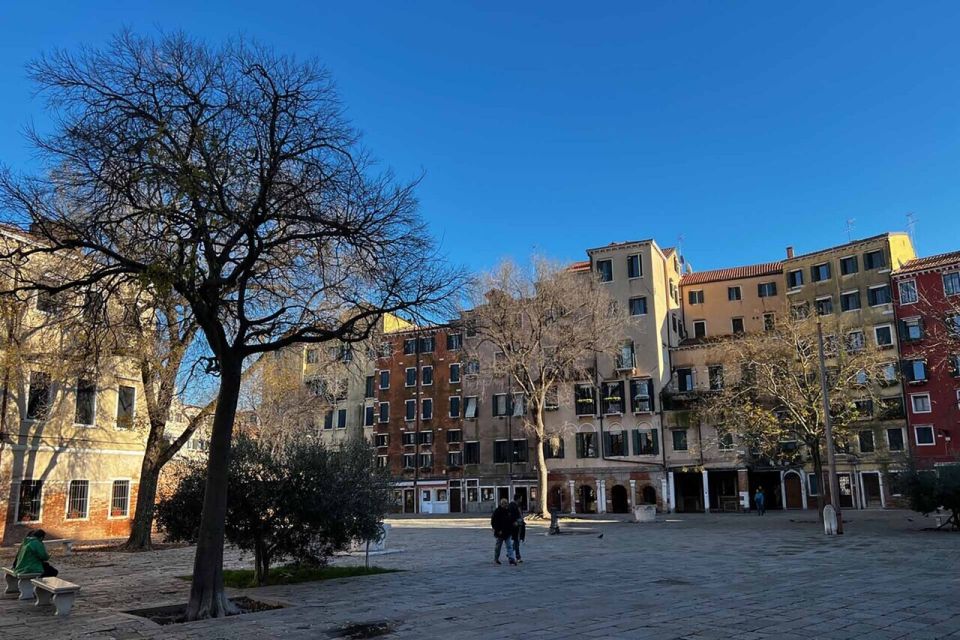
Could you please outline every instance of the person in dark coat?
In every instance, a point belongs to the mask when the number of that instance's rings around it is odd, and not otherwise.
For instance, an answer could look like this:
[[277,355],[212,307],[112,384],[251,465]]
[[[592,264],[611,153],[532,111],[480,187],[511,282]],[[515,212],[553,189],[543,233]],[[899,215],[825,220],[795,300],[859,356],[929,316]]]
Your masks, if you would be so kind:
[[521,552],[520,553],[521,541],[525,541],[525,524],[520,503],[520,494],[515,494],[513,501],[509,503],[508,508],[510,515],[513,520],[514,526],[512,533],[512,540],[517,563],[522,563]]
[[495,552],[494,553],[495,564],[500,565],[500,555],[502,546],[506,543],[508,561],[510,565],[516,565],[513,546],[513,527],[514,521],[511,517],[508,507],[508,501],[502,498],[499,505],[494,511],[491,518],[491,524],[496,540]]
[[757,509],[758,515],[762,516],[765,512],[765,495],[762,487],[758,487],[754,497],[755,504]]

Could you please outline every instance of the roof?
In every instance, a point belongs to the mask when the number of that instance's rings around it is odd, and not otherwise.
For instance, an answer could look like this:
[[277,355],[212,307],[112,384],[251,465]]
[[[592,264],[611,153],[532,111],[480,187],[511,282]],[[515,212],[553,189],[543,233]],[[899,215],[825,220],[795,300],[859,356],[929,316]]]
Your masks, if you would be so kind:
[[591,268],[591,263],[588,259],[587,261],[583,261],[575,262],[571,264],[567,267],[568,270],[574,272],[589,271]]
[[847,243],[796,255],[792,258],[788,258],[789,261],[802,259],[821,254],[833,252],[858,245],[879,240],[888,238],[894,236],[899,236],[908,235],[904,232],[887,232],[876,235],[851,241]]
[[719,269],[685,274],[681,279],[681,286],[693,285],[719,281],[758,277],[782,273],[782,262],[772,262],[736,267]]
[[916,258],[907,262],[900,268],[895,271],[893,275],[898,275],[920,271],[940,268],[949,266],[960,265],[960,251],[955,251],[927,257]]

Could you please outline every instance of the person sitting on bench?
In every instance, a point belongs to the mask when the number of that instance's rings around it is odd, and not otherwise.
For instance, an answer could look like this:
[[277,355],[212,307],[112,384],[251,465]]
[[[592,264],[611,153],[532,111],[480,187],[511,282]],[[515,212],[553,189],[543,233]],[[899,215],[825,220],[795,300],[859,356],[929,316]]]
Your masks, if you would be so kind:
[[45,531],[39,529],[32,532],[25,537],[19,548],[13,569],[18,574],[41,574],[41,577],[54,577],[58,575],[58,571],[48,563],[49,555],[43,543]]

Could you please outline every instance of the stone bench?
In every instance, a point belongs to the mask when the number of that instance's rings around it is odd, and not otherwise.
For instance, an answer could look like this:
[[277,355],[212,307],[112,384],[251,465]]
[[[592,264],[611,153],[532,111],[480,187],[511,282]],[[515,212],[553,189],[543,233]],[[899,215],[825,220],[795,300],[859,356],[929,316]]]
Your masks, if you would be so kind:
[[36,591],[36,599],[35,606],[54,604],[56,616],[65,616],[69,614],[80,586],[56,577],[48,577],[46,578],[37,578],[30,580]]
[[56,545],[58,544],[63,546],[66,555],[70,555],[72,552],[72,548],[74,541],[73,539],[53,539],[51,540],[45,540],[43,541],[45,545]]
[[34,588],[30,581],[35,578],[40,577],[41,573],[24,573],[18,574],[11,568],[3,567],[6,586],[4,594],[10,594],[19,593],[19,600],[28,600],[34,598]]

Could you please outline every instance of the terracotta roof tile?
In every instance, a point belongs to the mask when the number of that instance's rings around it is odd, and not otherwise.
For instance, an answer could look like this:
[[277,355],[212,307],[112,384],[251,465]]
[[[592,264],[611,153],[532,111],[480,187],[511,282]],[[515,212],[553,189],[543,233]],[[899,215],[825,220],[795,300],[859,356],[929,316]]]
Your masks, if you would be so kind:
[[947,266],[960,265],[960,251],[956,251],[927,257],[916,258],[907,262],[893,273],[897,275],[924,270],[934,269]]
[[732,280],[778,274],[782,274],[782,262],[774,262],[751,265],[685,274],[681,279],[681,286],[693,285],[726,280]]
[[590,260],[586,261],[581,261],[572,263],[568,266],[568,270],[576,272],[583,271],[589,271],[591,267]]

